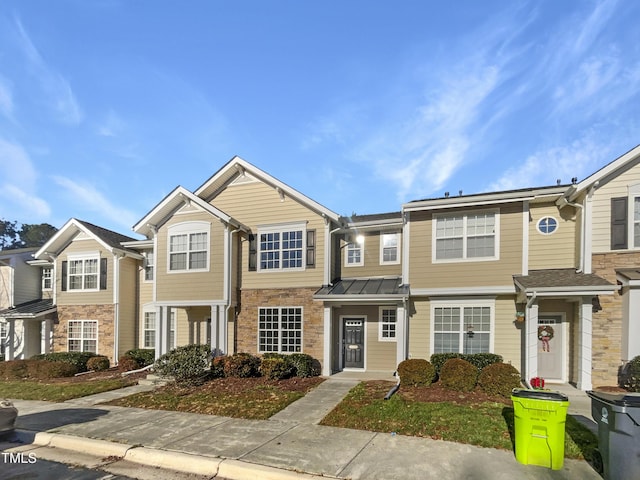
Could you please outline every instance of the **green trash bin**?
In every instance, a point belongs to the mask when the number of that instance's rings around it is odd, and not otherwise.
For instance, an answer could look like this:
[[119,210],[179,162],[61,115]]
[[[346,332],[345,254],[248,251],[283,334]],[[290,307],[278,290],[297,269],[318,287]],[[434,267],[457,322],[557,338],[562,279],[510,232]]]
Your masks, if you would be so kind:
[[586,391],[587,395],[592,398],[592,416],[598,425],[598,446],[602,461],[602,472],[606,480],[617,480],[640,479],[640,393],[624,393],[620,394],[592,391]]
[[511,397],[514,407],[515,452],[516,460],[522,464],[542,466],[556,470],[562,469],[564,461],[565,429],[566,417],[569,402],[567,396],[559,392],[521,389],[514,389]]

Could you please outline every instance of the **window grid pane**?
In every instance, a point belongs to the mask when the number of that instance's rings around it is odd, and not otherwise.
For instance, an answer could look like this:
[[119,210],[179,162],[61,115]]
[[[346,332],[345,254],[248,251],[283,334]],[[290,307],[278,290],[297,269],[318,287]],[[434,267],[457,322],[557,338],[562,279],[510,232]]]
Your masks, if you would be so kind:
[[83,321],[82,319],[68,322],[68,351],[80,351],[97,353],[97,332],[98,326],[97,321],[91,320]]
[[395,309],[382,309],[381,328],[381,334],[382,338],[396,338],[396,321],[397,321]]
[[490,351],[491,322],[491,306],[466,306],[464,307],[438,307],[434,309],[434,353],[446,353],[450,352],[463,353],[486,353]]
[[259,352],[269,352],[290,353],[302,351],[302,308],[298,307],[287,307],[285,308],[260,308],[258,325],[259,335]]

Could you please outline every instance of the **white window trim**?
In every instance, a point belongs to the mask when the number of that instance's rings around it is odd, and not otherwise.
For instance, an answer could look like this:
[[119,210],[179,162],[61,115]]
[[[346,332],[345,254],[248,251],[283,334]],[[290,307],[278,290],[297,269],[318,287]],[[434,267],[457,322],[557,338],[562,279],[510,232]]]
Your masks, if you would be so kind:
[[[401,254],[401,235],[399,232],[389,233],[382,232],[380,235],[380,265],[391,265],[400,264]],[[392,235],[396,236],[397,244],[396,248],[397,252],[396,253],[396,261],[385,261],[383,253],[384,253],[384,235]]]
[[[67,351],[69,351],[69,340],[80,340],[81,344],[80,352],[85,352],[82,348],[84,341],[89,340],[95,340],[96,344],[96,351],[94,352],[97,356],[99,353],[99,324],[98,320],[82,319],[73,319],[68,321],[67,326]],[[70,326],[71,322],[81,322],[81,334],[80,338],[71,338],[69,334]],[[84,325],[87,323],[95,323],[95,330],[96,332],[95,339],[91,338],[86,338],[84,335]]]
[[[88,252],[84,253],[72,254],[67,256],[67,292],[96,292],[100,290],[101,264],[100,252]],[[96,288],[88,289],[84,288],[84,277],[87,275],[84,273],[85,267],[85,260],[97,260]],[[83,261],[83,269],[82,278],[83,288],[77,289],[72,288],[71,276],[72,278],[71,269],[71,261]]]
[[[435,309],[438,308],[457,307],[461,308],[468,307],[490,307],[490,312],[489,353],[494,353],[495,347],[495,324],[496,304],[495,299],[439,299],[431,301],[430,310],[430,350],[429,355],[434,354],[435,342]],[[461,337],[460,348],[463,347],[462,337],[465,333],[462,327],[460,333]]]
[[[353,241],[347,243],[343,246],[344,252],[344,267],[353,267],[364,266],[364,245],[365,241],[363,236],[359,241],[354,239]],[[360,252],[360,261],[358,262],[349,263],[349,250],[356,247]]]
[[[143,265],[143,282],[150,283],[154,282],[156,274],[156,257],[155,252],[151,250],[152,251],[145,252],[144,256]],[[153,278],[149,279],[147,277],[147,270],[150,266]],[[149,252],[153,255],[153,262],[149,264],[148,257]]]
[[[549,215],[546,215],[542,217],[536,222],[536,229],[539,234],[546,236],[552,235],[556,233],[559,229],[560,228],[560,224],[557,219],[553,216]],[[551,232],[544,233],[540,228],[540,225],[542,221],[549,218],[554,220],[556,222],[556,226],[554,230]]]
[[[256,241],[256,270],[263,273],[274,272],[306,271],[306,253],[307,227],[306,222],[297,222],[291,223],[263,226],[259,226]],[[284,232],[291,232],[294,231],[301,231],[302,237],[302,248],[301,267],[291,267],[283,268],[283,260],[280,256],[278,268],[262,268],[262,263],[261,258],[262,254],[260,236],[264,234],[276,233],[281,234]],[[280,236],[280,243],[281,247],[279,251],[282,253],[282,239]]]
[[[208,272],[210,269],[211,243],[211,223],[202,221],[190,221],[172,225],[167,229],[166,248],[166,259],[167,261],[166,270],[168,274],[179,274],[203,272]],[[187,255],[186,268],[178,270],[171,270],[171,237],[179,235],[187,235],[187,242],[189,239],[189,234],[205,233],[207,235],[206,250],[206,267],[189,269],[189,250],[187,250]],[[154,268],[154,275],[157,275],[157,269]],[[157,264],[157,254],[154,262]]]
[[635,213],[635,198],[640,198],[640,184],[637,184],[628,186],[628,193],[627,200],[628,198],[627,217],[627,242],[628,250],[640,250],[640,245],[635,245],[635,237],[634,233],[635,219],[634,221]]
[[[471,211],[466,211],[458,213],[434,214],[432,220],[432,263],[449,263],[495,261],[500,259],[500,209],[489,209],[491,210]],[[467,218],[469,215],[482,214],[489,214],[493,212],[495,221],[494,224],[495,229],[494,238],[494,255],[486,257],[467,257]],[[437,219],[452,216],[463,216],[463,258],[453,259],[437,259],[436,251],[437,239]]]
[[[257,330],[257,336],[256,340],[257,351],[259,354],[272,353],[288,354],[295,353],[304,353],[304,306],[272,306],[264,305],[259,307],[258,307]],[[282,343],[281,345],[282,338],[281,334],[282,330],[282,326],[281,317],[283,309],[300,309],[301,322],[300,337],[300,351],[294,352],[282,351]],[[260,309],[278,309],[278,348],[277,352],[268,352],[260,349]]]
[[[155,336],[157,329],[157,314],[155,309],[144,309],[143,313],[142,324],[140,330],[141,335],[140,344],[144,348],[155,348]],[[153,330],[154,334],[153,345],[148,347],[145,342],[146,338],[146,332]],[[146,314],[153,314],[154,318],[154,325],[153,329],[146,328]]]
[[[397,342],[398,313],[398,310],[396,306],[379,306],[378,329],[378,342]],[[396,319],[394,333],[394,337],[383,337],[383,324],[391,322],[383,322],[383,311],[390,310],[395,311],[396,315]]]
[[[42,272],[42,290],[45,291],[51,291],[53,287],[53,267],[43,267]],[[46,279],[48,278],[50,285],[49,287],[45,287],[45,279]],[[49,271],[49,276],[47,277],[45,276],[45,272]]]

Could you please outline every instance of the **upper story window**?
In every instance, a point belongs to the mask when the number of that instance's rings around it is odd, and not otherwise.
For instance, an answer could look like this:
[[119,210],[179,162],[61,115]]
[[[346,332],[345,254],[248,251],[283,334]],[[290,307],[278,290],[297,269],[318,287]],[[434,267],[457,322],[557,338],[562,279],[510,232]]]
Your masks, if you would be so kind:
[[537,224],[537,230],[541,233],[547,235],[554,233],[557,230],[558,224],[557,220],[553,217],[544,217],[539,220]]
[[380,264],[396,264],[400,263],[400,233],[386,233],[381,235],[380,240]]
[[155,254],[153,251],[148,251],[145,256],[144,261],[145,281],[154,281]]
[[499,226],[499,214],[495,212],[482,212],[480,213],[458,214],[450,214],[434,216],[433,227],[434,246],[432,255],[434,262],[443,261],[472,260],[493,260],[498,258]]
[[259,240],[259,270],[287,270],[304,269],[305,263],[305,241],[306,231],[304,227],[298,225],[275,228],[261,229],[258,234]]
[[205,271],[209,269],[209,246],[210,224],[206,222],[186,222],[169,227],[168,232],[168,272],[201,271]]
[[345,260],[346,266],[360,266],[364,265],[364,257],[363,253],[364,247],[364,241],[360,239],[360,240],[351,242],[346,245]]
[[42,290],[44,291],[53,289],[52,288],[52,277],[53,279],[52,272],[52,268],[46,267],[42,269]]
[[99,287],[99,265],[100,267],[99,255],[94,257],[82,258],[69,258],[67,266],[68,284],[68,290],[97,290]]

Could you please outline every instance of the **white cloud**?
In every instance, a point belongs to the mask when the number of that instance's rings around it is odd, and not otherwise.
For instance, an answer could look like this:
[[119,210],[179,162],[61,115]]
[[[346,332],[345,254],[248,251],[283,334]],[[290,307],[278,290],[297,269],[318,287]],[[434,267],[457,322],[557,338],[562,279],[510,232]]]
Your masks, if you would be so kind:
[[106,137],[118,137],[122,132],[125,126],[124,121],[111,109],[107,114],[103,122],[98,126],[97,131],[98,135]]
[[8,118],[12,118],[14,106],[13,105],[13,98],[11,89],[6,80],[0,77],[0,114],[1,114]]
[[82,184],[62,176],[52,176],[53,180],[58,186],[62,187],[73,200],[76,205],[81,205],[83,210],[90,212],[95,212],[117,224],[130,228],[139,218],[136,214],[125,208],[121,208],[113,203],[102,194],[98,190],[94,185],[88,184]]
[[12,218],[13,220],[26,221],[28,217],[34,216],[42,218],[50,216],[50,207],[46,201],[37,196],[37,173],[28,154],[21,146],[0,138],[0,176],[3,180],[0,186],[0,196],[4,201],[1,210],[5,210],[4,216],[11,210],[12,215],[18,215],[22,218]]
[[70,84],[60,73],[49,67],[36,47],[31,40],[19,19],[15,19],[19,35],[20,45],[32,69],[32,74],[39,82],[43,93],[49,106],[56,114],[59,120],[65,123],[75,125],[80,123],[83,118],[83,114],[74,94]]

